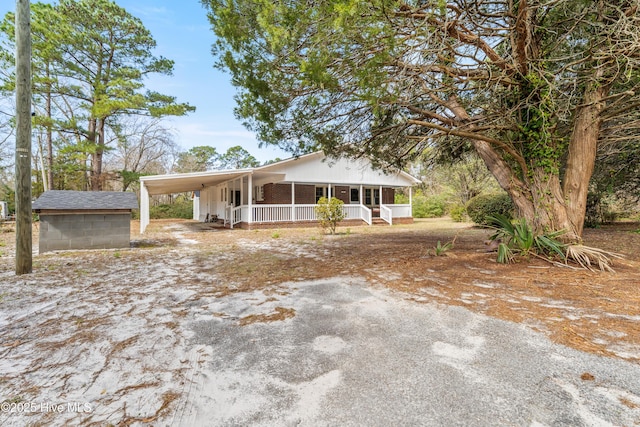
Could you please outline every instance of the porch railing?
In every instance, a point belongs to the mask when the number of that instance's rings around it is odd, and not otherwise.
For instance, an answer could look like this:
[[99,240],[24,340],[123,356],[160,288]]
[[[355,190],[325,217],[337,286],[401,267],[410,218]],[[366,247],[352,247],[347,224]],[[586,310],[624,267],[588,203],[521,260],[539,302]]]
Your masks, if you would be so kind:
[[[225,209],[225,225],[229,224],[232,229],[237,224],[243,222],[266,223],[316,221],[316,204],[296,205],[269,204],[271,205],[253,205],[250,210],[247,205],[235,207],[230,206]],[[363,205],[344,205],[345,219],[350,220],[362,220],[371,226],[373,213],[371,209]],[[406,213],[410,211],[409,205],[381,205],[381,217],[390,224],[392,223],[392,218],[398,216],[411,216]]]
[[411,204],[394,204],[390,205],[382,205],[391,210],[392,218],[404,218],[412,216],[411,208]]
[[380,218],[391,225],[392,225],[393,216],[393,212],[392,211],[388,206],[384,205],[380,205]]
[[372,210],[367,207],[363,205],[358,205],[360,208],[360,219],[361,219],[367,223],[368,225],[372,225],[372,217],[373,215]]
[[345,219],[351,220],[356,219],[362,219],[361,205],[343,205],[343,210],[345,213]]
[[[313,221],[317,220],[315,204],[296,205],[269,204],[271,205],[253,205],[251,208],[252,217],[251,222],[261,223],[270,222],[292,222]],[[372,223],[372,213],[370,209],[362,205],[344,205],[345,219],[360,219],[370,224]],[[244,222],[249,222],[248,216],[249,210],[247,206],[240,206],[242,207],[233,208],[232,213],[244,208],[240,217],[236,212],[231,221],[233,225],[237,224],[239,219]],[[229,218],[232,215],[230,211]]]
[[252,222],[281,222],[292,221],[292,205],[254,205],[252,208]]
[[229,207],[229,214],[228,218],[230,218],[230,227],[233,228],[237,224],[247,220],[248,218],[248,208],[245,206],[240,206],[236,207]]
[[316,205],[310,204],[304,205],[295,205],[295,217],[291,220],[300,221],[312,221],[316,220],[316,213],[315,209]]

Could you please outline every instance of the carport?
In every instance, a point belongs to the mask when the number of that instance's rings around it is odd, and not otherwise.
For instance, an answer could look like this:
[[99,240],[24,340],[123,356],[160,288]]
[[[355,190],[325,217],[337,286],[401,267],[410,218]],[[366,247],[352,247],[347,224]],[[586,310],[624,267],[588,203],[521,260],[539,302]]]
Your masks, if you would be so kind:
[[[198,172],[191,173],[147,176],[140,177],[140,234],[144,232],[149,223],[149,197],[155,195],[169,194],[185,192],[197,192],[207,187],[215,186],[229,181],[240,180],[246,176],[250,176],[254,169],[239,169],[235,170]],[[199,221],[199,206],[194,202],[194,219]]]

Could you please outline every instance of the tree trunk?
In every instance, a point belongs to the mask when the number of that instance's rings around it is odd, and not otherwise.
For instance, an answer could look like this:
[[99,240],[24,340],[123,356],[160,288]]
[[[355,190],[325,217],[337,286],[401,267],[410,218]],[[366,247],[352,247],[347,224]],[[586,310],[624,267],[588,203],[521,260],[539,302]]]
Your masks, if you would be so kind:
[[570,216],[558,175],[546,171],[542,168],[537,168],[533,170],[531,179],[524,183],[518,180],[505,163],[501,168],[487,152],[493,153],[496,158],[501,159],[488,144],[484,147],[474,141],[477,150],[500,185],[509,195],[516,206],[517,216],[525,218],[532,227],[535,233],[542,234],[554,231],[564,230],[566,232],[560,238],[567,242],[579,242],[582,229],[575,228],[575,223],[570,220]]
[[104,124],[102,120],[98,119],[92,119],[89,130],[89,138],[93,145],[93,152],[91,158],[91,191],[102,191],[103,187],[102,176],[102,172],[104,148],[103,140],[104,130]]
[[46,103],[47,127],[46,138],[47,144],[47,168],[48,166],[47,174],[48,190],[55,190],[54,182],[53,165],[53,152],[52,117],[52,86],[50,78],[50,64],[47,62],[46,70],[47,86]]
[[580,236],[581,230],[578,230],[570,219],[569,214],[558,175],[555,173],[546,172],[543,168],[536,168],[533,172],[530,184],[531,192],[535,209],[534,215],[527,218],[532,226],[536,233],[542,234],[554,231],[564,230],[566,232],[560,238],[567,242],[576,242],[580,240]]
[[597,150],[597,145],[602,123],[601,114],[607,104],[604,100],[609,90],[603,85],[590,84],[585,91],[584,104],[577,111],[572,134],[570,140],[566,171],[564,180],[563,191],[567,204],[568,216],[578,235],[582,234],[586,210],[586,204],[590,180],[594,169]]

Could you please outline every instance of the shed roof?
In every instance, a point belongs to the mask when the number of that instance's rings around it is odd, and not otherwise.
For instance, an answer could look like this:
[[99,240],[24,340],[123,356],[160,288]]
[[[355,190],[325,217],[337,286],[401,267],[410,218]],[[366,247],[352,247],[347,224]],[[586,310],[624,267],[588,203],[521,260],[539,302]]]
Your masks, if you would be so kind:
[[123,210],[138,209],[138,203],[136,195],[130,192],[117,192],[83,191],[50,190],[42,194],[33,204],[31,209],[38,210]]

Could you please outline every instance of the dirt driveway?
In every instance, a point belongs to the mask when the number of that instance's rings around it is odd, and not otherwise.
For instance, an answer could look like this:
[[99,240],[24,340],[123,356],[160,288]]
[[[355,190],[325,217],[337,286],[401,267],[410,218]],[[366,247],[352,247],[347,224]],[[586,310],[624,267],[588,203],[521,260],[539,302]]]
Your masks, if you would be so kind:
[[[393,419],[395,408],[409,414],[405,424],[489,425],[492,417],[500,424],[525,425],[640,425],[640,364],[639,236],[629,229],[597,230],[586,237],[602,247],[628,253],[613,275],[561,269],[538,260],[513,266],[498,265],[482,249],[487,232],[458,224],[428,221],[409,226],[341,229],[338,236],[324,236],[314,229],[219,231],[200,223],[159,221],[132,250],[54,253],[35,257],[33,275],[14,277],[10,233],[3,233],[5,256],[0,258],[0,425],[13,425],[220,425],[369,424]],[[457,233],[456,247],[441,258],[428,254],[437,241],[449,240]],[[453,396],[484,410],[451,404]]]

